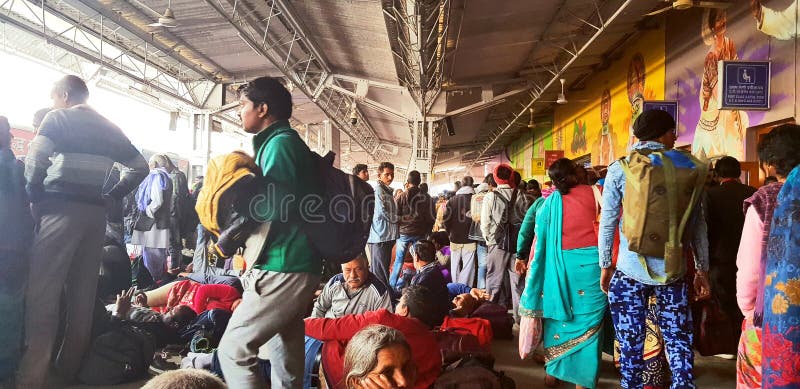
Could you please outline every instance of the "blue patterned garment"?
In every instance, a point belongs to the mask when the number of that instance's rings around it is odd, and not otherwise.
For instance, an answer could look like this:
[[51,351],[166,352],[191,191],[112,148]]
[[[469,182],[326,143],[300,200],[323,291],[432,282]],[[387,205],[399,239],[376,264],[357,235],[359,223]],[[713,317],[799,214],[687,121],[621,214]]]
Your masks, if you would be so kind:
[[777,207],[774,212],[767,248],[766,276],[764,290],[764,315],[762,329],[762,343],[763,347],[762,362],[762,388],[800,388],[800,165],[790,173],[777,198]]
[[646,319],[648,312],[648,301],[651,295],[656,296],[657,323],[663,336],[672,374],[671,388],[678,389],[695,388],[692,372],[693,361],[692,340],[693,329],[687,294],[688,290],[686,281],[682,279],[668,285],[650,285],[639,282],[627,276],[617,270],[611,280],[608,296],[617,339],[620,345],[620,354],[621,388],[638,389],[644,387],[643,374],[645,370],[644,353],[644,346],[646,334]]

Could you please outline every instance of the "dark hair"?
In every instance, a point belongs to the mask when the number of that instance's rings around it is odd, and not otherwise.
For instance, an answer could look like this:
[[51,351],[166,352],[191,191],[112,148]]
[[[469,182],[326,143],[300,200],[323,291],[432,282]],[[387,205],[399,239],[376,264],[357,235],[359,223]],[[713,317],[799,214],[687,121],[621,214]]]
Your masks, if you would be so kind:
[[357,175],[361,172],[364,171],[368,171],[368,166],[365,164],[357,164],[353,169],[353,175]]
[[259,77],[250,82],[239,87],[237,90],[239,97],[245,96],[257,106],[262,104],[266,104],[268,108],[268,114],[278,120],[288,120],[292,115],[292,98],[291,94],[281,82],[277,78],[269,77]]
[[551,179],[553,183],[562,195],[565,195],[569,193],[570,189],[578,185],[578,180],[576,174],[576,165],[572,160],[565,158],[561,158],[554,162],[548,169],[548,175]]
[[714,169],[719,177],[724,178],[736,178],[740,177],[741,173],[741,166],[739,162],[736,158],[730,156],[726,156],[719,159],[716,163]]
[[[499,166],[496,171],[497,175],[497,178],[508,181],[512,176],[514,171],[508,167],[506,166]],[[497,181],[497,179],[494,180]]]
[[433,294],[427,287],[420,285],[411,285],[403,290],[401,298],[408,310],[410,316],[419,320],[431,328],[441,323],[441,317],[436,317],[436,310],[434,305],[435,299]]
[[540,185],[538,181],[534,179],[531,179],[527,184],[527,190],[541,190]]
[[197,313],[187,305],[182,304],[175,307],[175,311],[172,319],[182,327],[187,325],[194,321],[197,317]]
[[778,182],[778,181],[777,177],[773,176],[767,176],[764,181],[764,185],[771,184],[769,183],[774,183]]
[[446,231],[437,231],[431,235],[431,240],[437,244],[441,246],[449,246],[450,242],[448,234]]
[[67,103],[74,104],[83,104],[88,100],[89,94],[88,88],[85,82],[79,77],[72,75],[67,75],[55,83],[54,87],[54,91],[67,94]]
[[435,246],[433,242],[429,240],[419,240],[413,245],[414,253],[418,260],[424,262],[429,263],[434,261],[436,257],[435,253],[436,251]]
[[583,165],[575,164],[575,174],[579,184],[589,185],[589,175],[588,171]]
[[384,169],[387,169],[394,170],[395,168],[393,164],[389,162],[381,162],[378,168],[378,174],[383,173]]
[[517,170],[513,171],[513,182],[515,187],[520,187],[521,183],[523,182],[522,179],[521,175]]
[[408,173],[407,180],[408,183],[414,186],[419,186],[421,182],[421,173],[415,170],[413,170]]
[[769,165],[774,166],[776,173],[781,176],[786,177],[796,165],[800,164],[800,126],[793,124],[784,124],[777,127],[767,134],[763,136],[758,146],[758,156],[760,161]]
[[420,192],[424,194],[428,194],[429,190],[428,184],[426,183],[421,183],[419,186]]
[[471,187],[474,185],[474,181],[473,177],[469,176],[465,176],[464,178],[463,176],[462,182],[463,186],[467,186]]
[[483,181],[483,183],[485,183],[492,187],[496,187],[497,186],[496,182],[492,173],[486,175]]

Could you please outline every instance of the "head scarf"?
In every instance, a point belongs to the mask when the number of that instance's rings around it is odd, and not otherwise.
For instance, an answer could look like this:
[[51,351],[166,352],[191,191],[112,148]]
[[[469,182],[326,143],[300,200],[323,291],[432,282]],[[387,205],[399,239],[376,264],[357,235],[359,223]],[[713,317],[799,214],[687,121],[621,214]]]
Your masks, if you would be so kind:
[[[514,179],[514,174],[513,176],[514,169],[510,166],[507,164],[498,164],[500,165],[496,166],[493,172],[493,176],[496,183],[499,185],[505,184],[510,185],[512,184]],[[510,170],[512,173],[508,179],[501,179],[498,175],[498,170],[502,167],[504,167]]]
[[166,170],[162,168],[154,168],[139,186],[136,198],[137,198],[137,206],[138,210],[144,212],[149,204],[151,199],[151,192],[153,184],[157,184],[160,190],[166,190],[171,181],[169,176]]

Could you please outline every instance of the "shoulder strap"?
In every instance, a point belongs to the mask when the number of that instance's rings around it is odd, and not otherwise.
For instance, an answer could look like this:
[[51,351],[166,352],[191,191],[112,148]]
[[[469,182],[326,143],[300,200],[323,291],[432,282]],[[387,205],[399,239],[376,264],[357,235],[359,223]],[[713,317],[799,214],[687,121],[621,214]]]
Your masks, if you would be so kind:
[[516,200],[518,192],[519,191],[515,188],[513,189],[512,190],[512,195],[508,203],[507,202],[507,207],[505,212],[506,220],[506,224],[511,224],[510,219],[511,213],[513,209],[516,205]]
[[599,189],[596,185],[592,185],[591,187],[594,195],[595,203],[596,215],[598,215],[599,217],[602,201],[602,196]]

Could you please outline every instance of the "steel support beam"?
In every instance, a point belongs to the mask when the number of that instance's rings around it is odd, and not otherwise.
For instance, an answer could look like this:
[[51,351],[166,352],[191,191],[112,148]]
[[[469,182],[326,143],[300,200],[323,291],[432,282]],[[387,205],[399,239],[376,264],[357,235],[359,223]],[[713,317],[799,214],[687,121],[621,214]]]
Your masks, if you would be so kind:
[[284,76],[307,96],[313,100],[339,130],[344,132],[374,158],[379,161],[387,156],[377,149],[381,141],[362,113],[356,109],[356,124],[351,123],[350,116],[353,109],[353,99],[340,91],[324,87],[331,72],[320,51],[308,37],[289,5],[282,0],[270,0],[263,2],[253,2],[241,0],[204,0],[210,6],[236,30],[243,41],[255,52],[271,62]]
[[[151,45],[167,55],[178,63],[200,75],[210,81],[220,82],[232,80],[232,76],[224,72],[221,67],[208,58],[193,50],[194,55],[202,58],[204,62],[211,63],[216,69],[208,70],[185,58],[181,55],[177,54],[175,44],[171,47],[163,43],[152,34],[145,32],[128,20],[121,17],[120,14],[113,11],[108,7],[96,0],[65,0],[66,3],[76,7],[82,6],[102,16],[116,24],[132,35],[139,39],[150,43]],[[175,42],[184,49],[191,50],[190,46],[167,31],[159,31],[159,35],[164,35],[171,41]]]
[[[528,113],[528,109],[540,98],[546,89],[557,83],[561,76],[577,59],[587,48],[591,46],[596,39],[603,34],[605,30],[634,0],[626,0],[612,15],[608,17],[600,27],[580,48],[567,62],[560,66],[555,62],[553,76],[540,90],[531,93],[531,101],[522,107],[513,117],[508,123],[501,127],[496,131],[474,159],[468,164],[468,170],[472,168],[477,162],[483,158],[492,147],[497,143],[499,139],[505,135],[515,122]],[[598,15],[602,19],[602,16]]]
[[[85,45],[88,36],[92,36],[91,32],[82,29],[82,25],[72,25],[73,34],[56,33],[46,22],[50,18],[44,18],[41,24],[36,23],[9,9],[0,9],[0,21],[22,32],[39,38],[65,52],[109,69],[133,81],[150,88],[190,106],[197,107],[198,103],[193,101],[190,91],[190,87],[176,80],[174,80],[184,88],[177,88],[169,83],[162,72],[155,67],[151,65],[151,70],[157,72],[149,78],[145,60],[143,69],[137,66],[138,57],[131,57],[125,50],[114,58],[110,58],[102,53],[102,49],[98,51]],[[15,48],[23,53],[25,48]],[[6,44],[14,45],[14,42],[6,42]],[[102,36],[96,38],[103,42]]]

